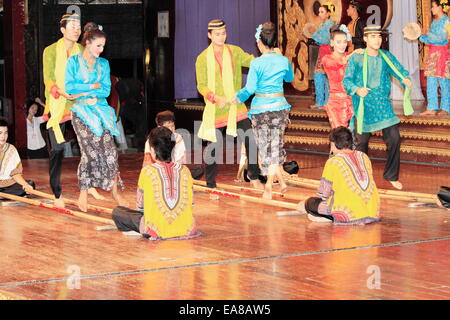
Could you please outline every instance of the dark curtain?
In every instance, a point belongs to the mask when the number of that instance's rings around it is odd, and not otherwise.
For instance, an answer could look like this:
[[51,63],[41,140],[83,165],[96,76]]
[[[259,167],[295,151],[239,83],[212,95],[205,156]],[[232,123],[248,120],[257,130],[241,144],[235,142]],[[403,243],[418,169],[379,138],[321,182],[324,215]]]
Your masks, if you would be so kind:
[[210,20],[215,19],[223,19],[227,25],[227,43],[239,46],[245,51],[253,54],[257,57],[259,55],[254,36],[258,25],[270,20],[270,0],[176,0],[175,35],[175,99],[190,98],[195,98],[199,97],[196,87],[195,62],[197,57],[209,44],[209,40],[207,36],[207,25]]

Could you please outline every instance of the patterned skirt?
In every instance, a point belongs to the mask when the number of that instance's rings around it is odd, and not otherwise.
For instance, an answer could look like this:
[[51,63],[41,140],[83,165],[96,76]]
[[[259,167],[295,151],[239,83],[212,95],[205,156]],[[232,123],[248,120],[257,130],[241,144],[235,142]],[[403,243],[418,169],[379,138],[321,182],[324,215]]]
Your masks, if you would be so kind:
[[109,131],[104,130],[101,136],[94,135],[90,128],[73,112],[72,115],[72,124],[77,137],[80,148],[81,157],[77,173],[79,181],[79,186],[80,190],[86,190],[92,187],[99,188],[109,191],[113,186],[115,177],[118,176],[118,186],[123,190],[123,184],[120,175],[118,161],[118,154],[114,139]]
[[448,45],[427,45],[429,49],[428,56],[426,62],[424,74],[427,77],[436,77],[449,79],[450,77],[449,63],[450,57],[450,51]]
[[266,112],[259,114],[252,114],[252,125],[255,138],[258,148],[260,157],[261,171],[261,175],[268,175],[269,166],[274,164],[281,165],[285,162],[286,152],[284,149],[284,132],[289,119],[289,109],[279,110],[281,111],[270,112]]
[[325,108],[326,112],[328,116],[331,127],[334,128],[341,126],[348,127],[350,121],[353,115],[352,101],[351,97],[344,93],[331,93],[329,98],[328,103]]

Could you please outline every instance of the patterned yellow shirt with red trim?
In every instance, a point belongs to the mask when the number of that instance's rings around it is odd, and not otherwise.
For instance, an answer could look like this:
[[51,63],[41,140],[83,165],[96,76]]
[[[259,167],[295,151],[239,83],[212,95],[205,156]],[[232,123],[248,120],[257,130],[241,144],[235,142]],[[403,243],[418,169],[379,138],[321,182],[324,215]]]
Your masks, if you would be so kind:
[[137,207],[145,212],[141,220],[140,233],[149,235],[152,239],[162,239],[188,237],[195,235],[197,233],[195,221],[192,213],[193,191],[193,182],[189,169],[185,166],[178,163],[164,163],[159,161],[142,168],[138,183]]

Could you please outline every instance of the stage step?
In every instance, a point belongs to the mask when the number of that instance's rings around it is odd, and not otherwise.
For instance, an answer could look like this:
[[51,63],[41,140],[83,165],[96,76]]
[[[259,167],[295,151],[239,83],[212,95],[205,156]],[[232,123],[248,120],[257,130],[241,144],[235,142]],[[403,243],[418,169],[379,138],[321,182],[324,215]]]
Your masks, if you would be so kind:
[[[400,134],[402,138],[401,153],[401,159],[405,160],[429,163],[443,163],[450,164],[450,117],[425,117],[418,115],[411,116],[399,116],[400,122]],[[286,130],[285,137],[286,147],[293,149],[323,152],[328,152],[329,148],[328,134],[331,129],[329,124],[327,115],[325,111],[310,110],[306,108],[296,107],[291,109],[290,116],[291,121]],[[386,145],[382,138],[382,131],[378,131],[373,133],[369,146],[369,155],[374,157],[386,158]]]
[[[417,114],[410,116],[399,116],[400,121],[400,133],[402,138],[401,153],[401,159],[404,160],[435,164],[450,164],[450,117],[424,117]],[[289,149],[322,152],[329,152],[329,147],[328,135],[331,130],[326,112],[322,110],[317,111],[308,109],[306,106],[295,106],[291,102],[292,108],[290,114],[291,123],[287,127],[285,135],[285,146]],[[175,104],[178,128],[179,119],[182,125],[180,126],[192,131],[194,120],[201,121],[204,106],[196,104]],[[371,157],[386,158],[386,145],[382,138],[382,131],[377,131],[371,139],[369,145],[369,154]]]
[[[428,140],[450,142],[450,132],[449,128],[444,127],[438,128],[443,131],[441,132],[425,131],[406,127],[405,129],[402,125],[400,129],[400,134],[402,138],[416,139],[421,140]],[[311,121],[291,120],[291,123],[287,126],[287,130],[319,132],[323,132],[328,134],[331,128],[328,122]],[[376,136],[382,136],[382,131],[379,131],[372,133]]]

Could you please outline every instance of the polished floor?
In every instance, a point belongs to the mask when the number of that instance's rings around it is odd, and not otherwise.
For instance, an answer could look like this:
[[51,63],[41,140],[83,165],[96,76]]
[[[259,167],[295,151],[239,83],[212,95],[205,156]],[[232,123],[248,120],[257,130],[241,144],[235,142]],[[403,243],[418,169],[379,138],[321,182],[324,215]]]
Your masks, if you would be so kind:
[[[382,200],[382,222],[372,225],[347,227],[311,222],[304,216],[278,216],[276,212],[288,210],[224,197],[217,201],[210,201],[208,195],[195,192],[194,213],[203,236],[194,240],[174,241],[148,241],[143,238],[127,237],[115,230],[95,231],[98,224],[42,208],[21,205],[0,207],[0,295],[26,299],[312,299],[450,299],[450,277],[446,272],[450,267],[450,210],[430,207],[410,208],[407,201]],[[450,167],[427,166],[402,163],[401,178],[406,190],[431,193],[435,193],[441,185],[449,185]],[[120,157],[121,174],[126,186],[125,194],[132,203],[135,199],[135,188],[143,155],[139,154],[127,154]],[[289,160],[297,160],[301,165],[300,177],[319,179],[327,156],[289,152]],[[23,160],[25,177],[35,180],[40,191],[49,192],[47,160]],[[64,194],[75,199],[78,191],[76,178],[77,158],[66,158],[64,162]],[[234,184],[237,166],[224,164],[220,168],[218,182]],[[382,179],[384,161],[373,161],[378,187],[387,189],[390,185]],[[314,190],[291,186],[289,194],[313,194]],[[114,207],[113,201],[91,201],[95,204]]]

